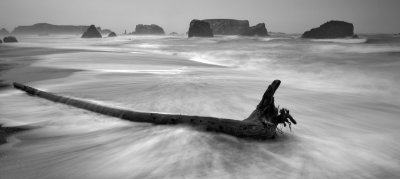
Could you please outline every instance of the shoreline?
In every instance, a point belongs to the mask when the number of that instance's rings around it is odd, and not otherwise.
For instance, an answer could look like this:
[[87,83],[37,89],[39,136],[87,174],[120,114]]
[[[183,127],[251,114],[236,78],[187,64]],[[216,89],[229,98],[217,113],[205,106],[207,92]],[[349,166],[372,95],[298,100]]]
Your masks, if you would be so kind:
[[[23,47],[3,46],[0,50],[0,92],[4,90],[11,89],[12,82],[17,81],[26,83],[67,77],[81,70],[67,69],[63,69],[43,67],[34,67],[30,65],[41,59],[34,57],[41,55],[47,55],[61,53],[66,53],[81,52],[86,50],[53,49],[33,47],[31,48],[27,47]],[[0,145],[7,144],[7,138],[17,133],[29,130],[29,127],[23,126],[3,127],[0,122]]]
[[13,135],[14,134],[25,131],[30,130],[30,128],[28,127],[23,127],[19,126],[13,127],[3,127],[1,123],[0,125],[0,146],[4,144],[8,143],[7,138]]
[[0,49],[0,90],[5,90],[3,89],[9,88],[14,81],[23,82],[34,82],[39,81],[59,78],[63,78],[68,76],[75,72],[81,71],[82,70],[65,69],[42,67],[34,67],[30,65],[39,60],[41,60],[36,56],[66,53],[83,52],[87,52],[87,50],[71,49],[63,49],[40,47],[28,47],[6,46],[2,46]]

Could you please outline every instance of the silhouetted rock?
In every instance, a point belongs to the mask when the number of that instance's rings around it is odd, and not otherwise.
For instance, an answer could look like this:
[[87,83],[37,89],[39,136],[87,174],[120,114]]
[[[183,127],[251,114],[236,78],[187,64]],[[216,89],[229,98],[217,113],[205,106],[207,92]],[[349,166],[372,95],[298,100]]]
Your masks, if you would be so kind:
[[[45,23],[39,23],[29,26],[20,26],[16,27],[12,33],[12,34],[25,35],[76,35],[80,35],[85,32],[88,28],[90,26],[86,26],[62,25],[56,25]],[[103,34],[107,34],[111,32],[111,30],[107,29],[102,30],[100,27],[97,27],[97,30]]]
[[249,28],[246,33],[240,35],[253,36],[268,36],[268,33],[264,23],[260,23],[254,26],[250,27]]
[[148,25],[138,24],[136,26],[134,34],[143,35],[164,35],[165,33],[163,29],[159,26],[154,24]]
[[205,19],[207,20],[202,20],[209,23],[211,28],[213,32],[213,34],[224,35],[239,35],[244,34],[248,31],[249,27],[249,21],[247,20],[224,19],[223,19]]
[[98,30],[94,25],[91,25],[83,34],[81,38],[102,38],[102,36]]
[[190,25],[188,33],[188,37],[213,37],[213,33],[209,23],[205,21],[195,19],[190,22]]
[[3,43],[1,39],[0,40],[0,44]]
[[8,36],[9,34],[9,32],[4,28],[3,27],[0,31],[0,36]]
[[3,41],[5,42],[3,43],[13,43],[18,42],[16,38],[17,37],[11,36],[7,36],[9,37],[4,37]]
[[318,39],[325,38],[339,38],[352,37],[354,34],[354,28],[353,24],[347,22],[341,21],[330,21],[321,25],[320,27],[311,29],[311,30],[305,32],[302,36],[302,38],[314,38]]
[[115,32],[112,32],[108,34],[108,37],[116,37],[117,36]]

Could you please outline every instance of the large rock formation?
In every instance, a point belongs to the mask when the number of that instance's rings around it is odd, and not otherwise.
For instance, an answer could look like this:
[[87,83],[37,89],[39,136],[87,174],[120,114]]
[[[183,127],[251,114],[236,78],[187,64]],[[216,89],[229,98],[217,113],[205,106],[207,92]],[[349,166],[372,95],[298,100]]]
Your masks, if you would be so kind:
[[1,39],[0,40],[0,44],[3,43]]
[[204,21],[209,23],[211,28],[213,32],[213,34],[220,35],[239,35],[244,34],[248,31],[249,27],[249,21],[247,20],[224,19],[206,19],[202,21]]
[[13,43],[18,42],[16,38],[17,37],[11,36],[7,36],[9,37],[4,37],[3,41],[5,42],[3,43]]
[[117,36],[115,32],[112,32],[108,34],[108,37],[116,37]]
[[0,31],[0,36],[8,36],[9,34],[9,32],[4,28],[3,27]]
[[266,28],[264,23],[260,23],[256,25],[251,27],[247,30],[248,31],[240,35],[253,36],[268,36],[268,32]]
[[188,37],[213,37],[213,32],[211,28],[210,29],[210,25],[208,22],[195,19],[190,22],[190,25],[188,33]]
[[138,24],[136,26],[134,34],[143,35],[164,35],[165,33],[163,29],[159,26],[154,24],[148,25]]
[[[85,32],[88,28],[90,26],[86,26],[80,25],[82,26],[66,25],[54,25],[46,23],[39,23],[29,26],[20,26],[16,27],[12,33],[12,34],[25,35],[80,35]],[[99,27],[97,27],[97,30],[101,32],[103,34],[107,34],[111,32],[108,28],[103,30]]]
[[317,28],[314,28],[310,30],[303,33],[302,38],[314,38],[318,39],[325,38],[339,38],[352,37],[354,34],[354,28],[353,24],[347,22],[341,21],[330,21],[323,24]]
[[91,25],[83,34],[81,37],[82,38],[102,38],[102,36],[95,26],[93,25]]

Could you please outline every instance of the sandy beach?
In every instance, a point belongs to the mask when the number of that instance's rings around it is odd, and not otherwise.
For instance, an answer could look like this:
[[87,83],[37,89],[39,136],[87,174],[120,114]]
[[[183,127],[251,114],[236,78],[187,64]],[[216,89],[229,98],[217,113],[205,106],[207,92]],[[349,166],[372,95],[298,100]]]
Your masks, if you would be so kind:
[[[276,140],[263,142],[248,141],[221,134],[201,132],[185,126],[160,126],[143,123],[128,122],[30,96],[8,86],[0,91],[0,123],[6,127],[29,126],[34,128],[13,135],[6,144],[0,145],[0,177],[15,178],[191,178],[245,178],[250,175],[254,177],[299,178],[396,178],[400,176],[398,159],[400,155],[398,138],[399,134],[399,83],[395,81],[399,76],[398,46],[369,43],[347,44],[335,42],[317,42],[287,37],[248,38],[242,37],[220,37],[200,39],[190,39],[178,36],[124,36],[113,39],[84,40],[77,37],[61,38],[46,37],[22,39],[20,44],[1,47],[0,60],[3,70],[0,77],[6,85],[16,81],[50,92],[107,105],[141,111],[222,117],[241,120],[247,117],[257,104],[267,85],[277,78],[283,81],[275,96],[276,104],[289,109],[299,123],[290,130],[286,128]],[[389,39],[391,44],[398,43],[398,39]],[[382,37],[372,35],[371,39]]]

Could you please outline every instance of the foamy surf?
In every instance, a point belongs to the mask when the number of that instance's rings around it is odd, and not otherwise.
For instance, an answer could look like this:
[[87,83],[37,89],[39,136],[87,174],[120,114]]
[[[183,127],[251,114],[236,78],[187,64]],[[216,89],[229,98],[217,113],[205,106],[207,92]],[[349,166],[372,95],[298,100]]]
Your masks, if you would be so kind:
[[[10,150],[1,144],[0,175],[12,178],[233,178],[336,178],[399,178],[398,163],[400,144],[398,140],[400,124],[398,120],[399,112],[399,43],[397,38],[372,37],[380,41],[352,44],[293,39],[290,35],[281,35],[290,39],[263,41],[259,38],[192,38],[123,36],[134,40],[120,40],[106,39],[107,43],[70,38],[56,38],[50,44],[39,38],[26,40],[36,47],[62,48],[75,46],[100,51],[72,53],[57,51],[50,55],[31,56],[27,50],[24,55],[38,59],[33,65],[24,68],[44,68],[56,71],[67,68],[81,70],[59,78],[39,81],[28,81],[31,75],[27,73],[28,84],[42,90],[106,105],[142,111],[210,116],[243,120],[253,110],[269,82],[274,79],[282,80],[281,88],[276,94],[276,103],[289,108],[300,125],[286,131],[273,142],[247,141],[220,134],[204,133],[181,126],[160,126],[124,122],[117,119],[32,97],[20,92],[0,91],[0,118],[9,125],[20,125],[31,124],[39,127],[16,135],[21,141]],[[17,62],[24,58],[18,57],[11,60]]]
[[179,68],[179,69],[161,70],[133,70],[115,69],[97,69],[93,71],[95,71],[105,73],[132,73],[130,74],[141,73],[155,74],[164,75],[168,75],[181,74],[185,72],[184,68]]
[[365,43],[369,40],[366,38],[345,38],[341,39],[313,39],[310,41],[319,42],[331,42],[336,43],[353,44]]

